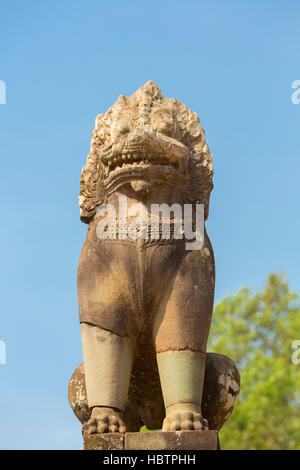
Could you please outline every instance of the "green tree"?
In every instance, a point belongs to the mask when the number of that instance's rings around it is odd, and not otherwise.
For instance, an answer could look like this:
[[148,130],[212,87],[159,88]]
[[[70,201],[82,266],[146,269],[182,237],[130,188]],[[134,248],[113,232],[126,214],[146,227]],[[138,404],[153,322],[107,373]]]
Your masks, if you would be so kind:
[[209,342],[208,351],[216,352],[227,355],[236,363],[241,375],[241,393],[237,407],[220,432],[221,449],[300,449],[300,364],[292,363],[292,345],[295,340],[300,340],[300,307],[299,296],[291,291],[283,275],[273,274],[268,277],[264,290],[251,295],[249,289],[241,288],[235,295],[226,297],[215,307]]

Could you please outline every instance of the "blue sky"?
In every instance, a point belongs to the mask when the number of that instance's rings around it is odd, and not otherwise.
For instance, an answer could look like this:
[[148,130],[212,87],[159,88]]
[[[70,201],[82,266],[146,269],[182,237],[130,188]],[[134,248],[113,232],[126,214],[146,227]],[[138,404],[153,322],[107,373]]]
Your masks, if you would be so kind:
[[86,158],[96,115],[106,111],[120,94],[129,95],[150,79],[155,81],[166,96],[177,98],[197,112],[205,129],[208,143],[214,156],[215,178],[207,227],[215,252],[217,274],[216,301],[245,285],[254,289],[261,288],[268,273],[277,270],[285,272],[292,288],[299,291],[299,139],[300,105],[291,104],[292,82],[300,78],[300,30],[299,26],[300,4],[297,0],[185,0],[151,0],[105,1],[97,0],[54,0],[50,2],[13,0],[0,2],[0,78],[7,86],[6,105],[0,105],[1,207],[2,219],[0,237],[1,254],[0,277],[1,293],[0,340],[5,341],[7,350],[7,364],[0,367],[0,448],[5,449],[78,449],[82,446],[80,425],[67,404],[67,383],[74,369],[82,360],[76,293],[76,269],[87,226],[79,221],[78,197],[80,172]]

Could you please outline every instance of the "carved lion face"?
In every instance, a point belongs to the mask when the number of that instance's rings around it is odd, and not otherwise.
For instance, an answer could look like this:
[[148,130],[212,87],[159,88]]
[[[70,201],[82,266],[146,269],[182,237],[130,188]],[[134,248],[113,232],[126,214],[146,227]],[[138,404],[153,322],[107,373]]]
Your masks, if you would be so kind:
[[81,210],[81,219],[85,222],[89,222],[95,214],[97,207],[105,198],[109,194],[125,184],[141,181],[160,182],[180,187],[187,193],[187,199],[204,203],[206,208],[206,216],[208,212],[209,195],[212,188],[212,156],[205,141],[204,132],[197,115],[177,100],[166,98],[154,83],[150,81],[129,97],[120,96],[116,103],[104,114],[99,115],[96,119],[95,129],[92,136],[91,150],[81,176],[80,206]]

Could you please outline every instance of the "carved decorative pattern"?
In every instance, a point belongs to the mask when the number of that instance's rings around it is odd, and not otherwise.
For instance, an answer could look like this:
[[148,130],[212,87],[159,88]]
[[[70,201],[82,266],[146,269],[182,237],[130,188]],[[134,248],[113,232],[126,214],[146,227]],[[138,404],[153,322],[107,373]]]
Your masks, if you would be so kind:
[[[123,178],[130,178],[132,165],[141,175],[144,180],[146,174],[170,184],[182,184],[186,181],[185,196],[186,202],[194,202],[203,203],[205,207],[205,219],[208,215],[210,193],[213,187],[212,179],[213,175],[212,160],[212,155],[206,142],[205,134],[197,114],[175,99],[167,99],[153,82],[149,81],[129,97],[120,96],[115,104],[105,113],[97,116],[91,141],[90,152],[81,173],[79,202],[81,220],[86,223],[90,222],[95,215],[97,207],[106,200],[107,194],[116,188],[114,175],[123,172]],[[184,157],[186,164],[183,173],[178,166],[178,162],[182,162]],[[151,168],[147,168],[148,157],[152,158],[151,162],[156,164]],[[133,132],[135,136],[134,142],[128,138]],[[139,131],[142,144],[139,148]]]

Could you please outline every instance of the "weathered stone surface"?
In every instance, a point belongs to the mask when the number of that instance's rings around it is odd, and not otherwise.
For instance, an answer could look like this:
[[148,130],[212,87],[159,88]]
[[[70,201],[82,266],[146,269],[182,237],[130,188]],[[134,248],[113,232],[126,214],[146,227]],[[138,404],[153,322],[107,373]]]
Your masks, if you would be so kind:
[[179,431],[177,432],[159,432],[143,433],[135,432],[123,434],[113,433],[109,433],[88,435],[84,435],[84,450],[218,450],[218,433],[215,431]]
[[74,372],[72,375],[68,385],[68,400],[71,407],[76,416],[82,424],[87,421],[90,417],[91,413],[90,409],[88,405],[86,389],[84,368],[84,364],[81,364]]
[[125,439],[124,434],[116,433],[105,433],[101,434],[84,435],[83,438],[84,446],[84,450],[124,450],[124,445]]
[[210,429],[220,430],[233,411],[237,403],[240,390],[240,376],[236,366],[232,360],[226,356],[218,354],[207,354],[202,402],[202,415],[208,419]]
[[216,431],[179,431],[177,432],[162,432],[140,433],[126,433],[125,438],[125,450],[205,450],[218,450],[218,435]]

